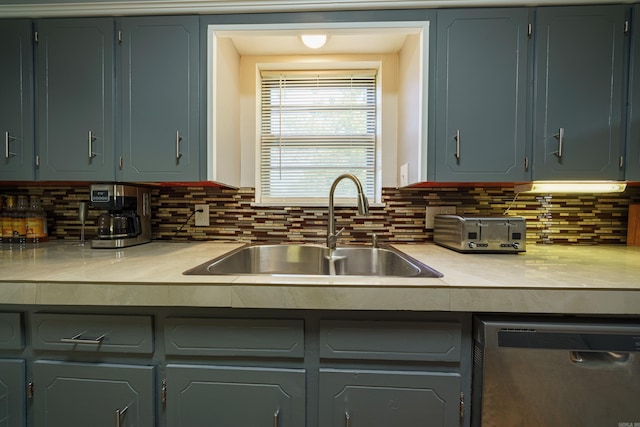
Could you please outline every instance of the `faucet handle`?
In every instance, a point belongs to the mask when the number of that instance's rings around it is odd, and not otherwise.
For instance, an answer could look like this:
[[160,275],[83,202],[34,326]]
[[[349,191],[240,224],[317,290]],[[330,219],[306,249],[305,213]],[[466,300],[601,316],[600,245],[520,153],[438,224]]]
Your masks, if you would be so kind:
[[336,232],[334,236],[337,238],[343,231],[344,233],[345,228],[344,227],[342,228]]

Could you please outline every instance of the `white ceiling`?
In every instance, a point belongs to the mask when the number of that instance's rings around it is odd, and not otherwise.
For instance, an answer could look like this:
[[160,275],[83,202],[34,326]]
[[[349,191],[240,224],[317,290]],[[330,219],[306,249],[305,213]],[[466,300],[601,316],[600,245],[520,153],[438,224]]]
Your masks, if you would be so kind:
[[[417,33],[420,29],[412,28],[364,28],[360,29],[316,29],[294,30],[260,30],[216,31],[216,37],[230,37],[240,55],[317,55],[340,54],[381,54],[396,53],[400,51],[408,35]],[[299,36],[303,34],[316,34],[323,33],[329,36],[325,45],[318,49],[312,49],[304,46]]]

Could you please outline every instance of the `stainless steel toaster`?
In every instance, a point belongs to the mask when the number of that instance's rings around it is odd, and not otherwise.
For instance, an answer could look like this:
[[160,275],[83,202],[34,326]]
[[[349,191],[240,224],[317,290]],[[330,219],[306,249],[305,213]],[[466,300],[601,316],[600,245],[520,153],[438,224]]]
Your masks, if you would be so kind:
[[434,216],[434,243],[463,253],[517,253],[526,251],[526,221],[524,217],[510,216],[497,216],[493,217],[483,216],[468,216],[444,214]]

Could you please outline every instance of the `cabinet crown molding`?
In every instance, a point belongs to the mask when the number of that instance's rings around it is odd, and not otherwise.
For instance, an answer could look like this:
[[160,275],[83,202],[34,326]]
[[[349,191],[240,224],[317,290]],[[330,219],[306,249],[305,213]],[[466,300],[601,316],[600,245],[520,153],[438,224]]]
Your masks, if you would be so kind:
[[4,18],[35,18],[58,17],[158,15],[197,14],[250,13],[355,10],[432,8],[471,7],[544,6],[632,3],[636,0],[538,0],[533,2],[529,0],[357,0],[344,0],[340,2],[333,0],[177,0],[91,1],[73,0],[66,2],[55,2],[40,0],[26,0],[28,3],[17,0],[8,0],[7,4],[0,5],[0,16]]

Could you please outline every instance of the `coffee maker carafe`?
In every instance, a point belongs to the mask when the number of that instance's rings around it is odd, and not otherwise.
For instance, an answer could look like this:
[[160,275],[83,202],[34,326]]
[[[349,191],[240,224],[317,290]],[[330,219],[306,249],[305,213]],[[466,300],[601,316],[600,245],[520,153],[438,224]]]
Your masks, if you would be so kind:
[[151,242],[150,190],[146,188],[137,186],[121,184],[93,184],[90,188],[90,202],[92,207],[107,210],[107,212],[100,215],[98,221],[97,239],[92,240],[91,244],[92,248],[120,248]]

